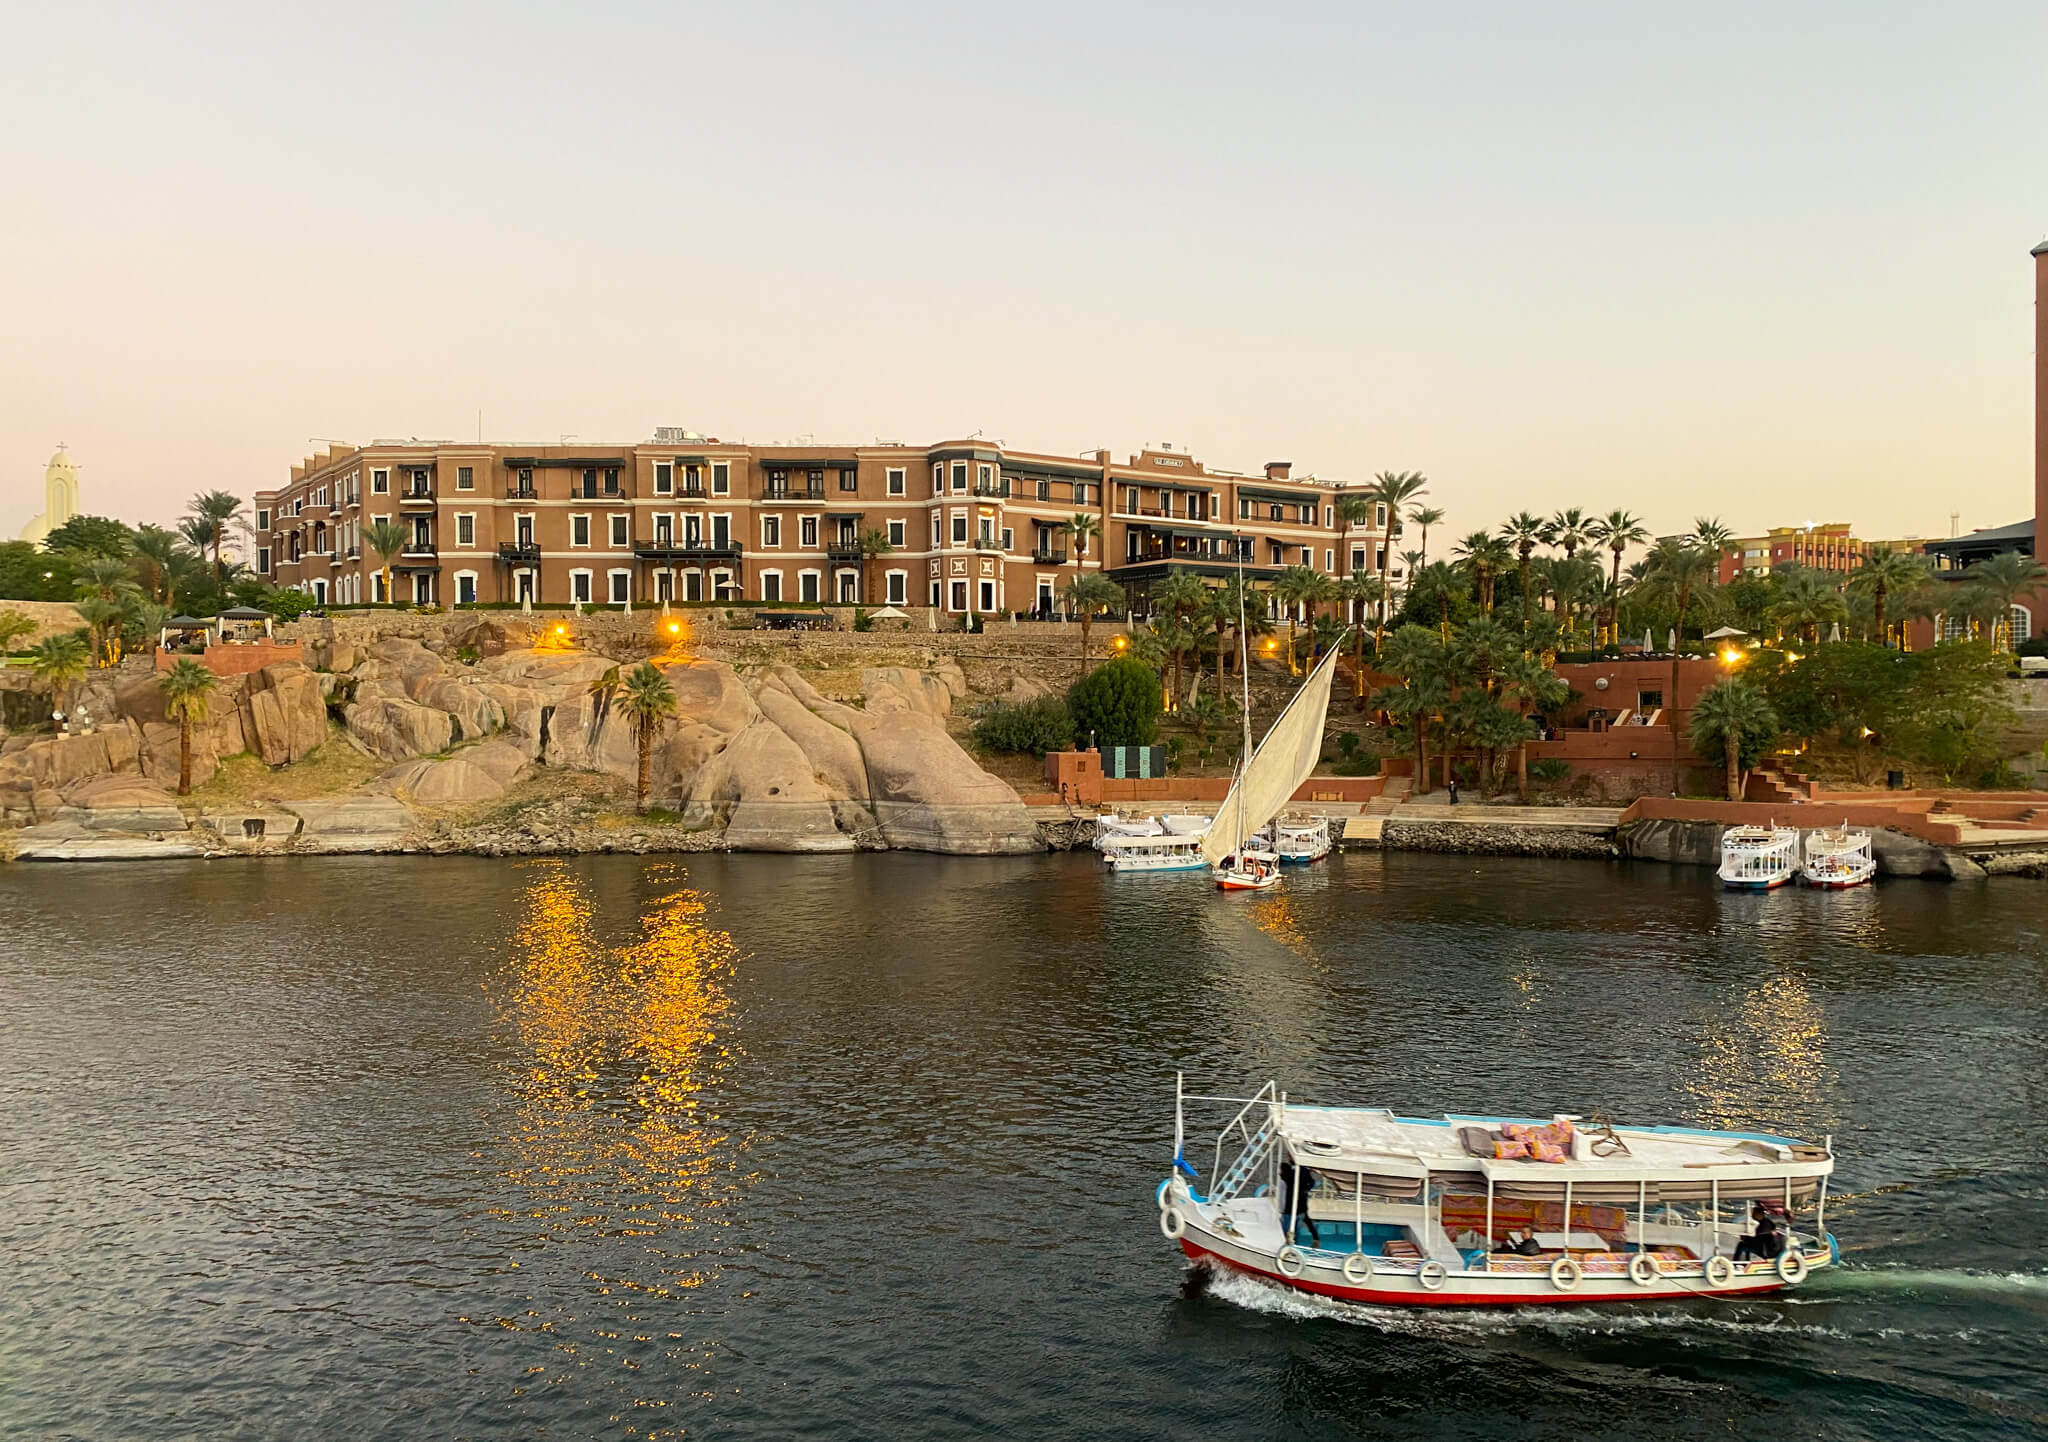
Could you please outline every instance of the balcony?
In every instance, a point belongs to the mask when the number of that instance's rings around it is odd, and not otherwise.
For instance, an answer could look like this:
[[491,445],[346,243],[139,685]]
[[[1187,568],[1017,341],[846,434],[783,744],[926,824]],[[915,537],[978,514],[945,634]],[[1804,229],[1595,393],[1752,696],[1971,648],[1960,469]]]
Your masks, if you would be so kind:
[[701,500],[705,498],[707,493],[703,485],[685,485],[677,494],[684,500]]
[[986,536],[978,536],[973,539],[972,545],[975,550],[981,551],[1000,552],[1005,549],[1002,542],[999,538]]
[[1033,552],[1031,558],[1034,565],[1057,566],[1068,564],[1070,554],[1066,548],[1045,548],[1041,547]]
[[344,553],[344,559],[351,561],[360,560],[361,552],[360,547],[355,545],[350,545]]
[[531,565],[538,564],[541,559],[541,550],[537,542],[526,540],[498,544],[498,559],[502,563]]
[[523,500],[532,500],[537,498],[537,492],[531,483],[522,484],[515,483],[507,486],[505,490],[506,499]]
[[777,485],[770,483],[759,492],[758,498],[765,501],[823,501],[827,494],[823,485]]
[[400,495],[400,505],[431,505],[435,503],[436,498],[431,487],[408,486]]
[[971,493],[978,497],[1008,498],[1011,494],[1011,483],[1007,480],[992,482],[976,482]]
[[828,561],[838,563],[859,563],[865,559],[859,540],[851,537],[835,537],[827,540],[825,548]]
[[572,499],[592,500],[616,500],[623,499],[625,494],[622,485],[603,486],[593,483],[577,483],[572,488],[570,494]]
[[662,538],[634,543],[633,549],[637,559],[653,561],[681,561],[728,560],[737,562],[742,554],[742,546],[736,541],[708,541],[686,537],[682,542]]
[[405,543],[400,554],[407,556],[432,556],[437,554],[437,546],[430,540],[413,540]]

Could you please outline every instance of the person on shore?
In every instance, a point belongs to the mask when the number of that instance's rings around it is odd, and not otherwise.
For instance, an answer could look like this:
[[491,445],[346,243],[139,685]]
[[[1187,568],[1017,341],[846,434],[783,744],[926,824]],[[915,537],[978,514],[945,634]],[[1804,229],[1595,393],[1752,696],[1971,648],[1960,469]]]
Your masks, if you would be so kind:
[[1452,777],[1448,782],[1449,804],[1454,807],[1458,804],[1458,784],[1456,778]]

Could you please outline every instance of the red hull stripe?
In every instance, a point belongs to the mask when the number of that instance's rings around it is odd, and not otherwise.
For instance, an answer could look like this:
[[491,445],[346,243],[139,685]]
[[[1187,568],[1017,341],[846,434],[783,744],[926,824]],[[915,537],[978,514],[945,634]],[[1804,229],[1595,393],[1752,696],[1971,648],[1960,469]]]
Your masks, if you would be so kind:
[[1593,1295],[1558,1292],[1535,1296],[1529,1292],[1493,1293],[1412,1290],[1392,1292],[1296,1279],[1241,1263],[1208,1250],[1184,1238],[1180,1245],[1191,1260],[1211,1259],[1234,1270],[1265,1278],[1288,1288],[1348,1302],[1405,1306],[1486,1306],[1573,1305],[1646,1300],[1668,1300],[1689,1295],[1720,1297],[1757,1294],[1779,1290],[1786,1284],[1776,1279],[1754,1285],[1714,1289],[1703,1286],[1688,1293],[1646,1289]]

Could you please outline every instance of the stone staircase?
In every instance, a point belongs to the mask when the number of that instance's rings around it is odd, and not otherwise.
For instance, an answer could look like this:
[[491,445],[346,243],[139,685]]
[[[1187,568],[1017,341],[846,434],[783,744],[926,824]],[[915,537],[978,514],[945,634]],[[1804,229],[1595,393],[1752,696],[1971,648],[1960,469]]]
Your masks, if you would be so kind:
[[1759,766],[1750,772],[1745,783],[1743,797],[1744,801],[1774,804],[1789,804],[1811,800],[1813,787],[1809,777],[1804,774],[1767,766]]
[[1413,779],[1406,776],[1397,776],[1389,779],[1380,795],[1367,801],[1364,807],[1364,815],[1384,817],[1408,800],[1413,793]]

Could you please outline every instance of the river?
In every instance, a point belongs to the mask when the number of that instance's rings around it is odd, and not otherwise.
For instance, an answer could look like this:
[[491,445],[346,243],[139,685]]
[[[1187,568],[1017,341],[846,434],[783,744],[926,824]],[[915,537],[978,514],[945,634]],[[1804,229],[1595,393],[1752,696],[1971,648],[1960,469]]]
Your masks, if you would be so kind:
[[[1220,896],[1189,876],[1105,878],[1088,854],[1009,861],[901,855],[505,861],[374,857],[0,868],[0,1256],[0,1435],[38,1438],[1023,1437],[1152,1438],[1972,1438],[2048,1432],[2048,902],[2035,884],[1890,882],[1861,892],[1724,895],[1696,868],[1391,854],[1341,856],[1267,897]],[[1842,1156],[1829,1217],[1849,1264],[1784,1300],[1445,1317],[1306,1306],[1246,1280],[1199,1287],[1155,1228],[1176,1068],[1210,1090],[1279,1082],[1296,1097],[1432,1110],[1578,1111],[1835,1137]]]

